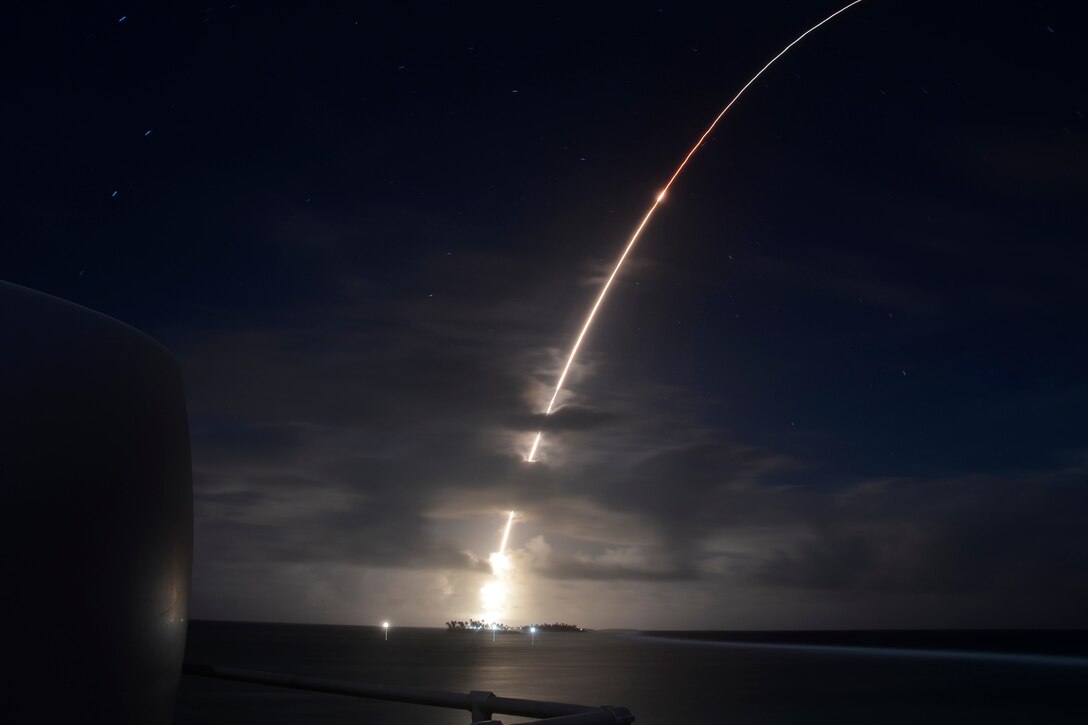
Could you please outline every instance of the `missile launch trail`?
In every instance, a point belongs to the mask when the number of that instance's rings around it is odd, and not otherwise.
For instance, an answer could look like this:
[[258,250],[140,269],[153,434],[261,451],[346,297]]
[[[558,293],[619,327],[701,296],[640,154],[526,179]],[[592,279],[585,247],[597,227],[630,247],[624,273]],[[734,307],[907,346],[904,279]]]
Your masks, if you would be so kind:
[[[687,153],[659,193],[630,237],[592,306],[582,327],[573,344],[566,362],[560,374],[545,412],[545,417],[551,414],[578,352],[612,284],[643,231],[653,216],[659,205],[663,203],[669,190],[693,156],[713,131],[719,122],[753,83],[779,59],[804,38],[837,16],[864,0],[854,0],[808,29],[786,46],[757,72],[722,109]],[[542,436],[542,429],[536,435],[525,461],[534,462]]]
[[504,555],[505,550],[514,520],[515,513],[512,509],[509,514],[498,552],[500,555]]
[[508,518],[502,536],[498,550],[490,555],[489,560],[492,571],[492,577],[480,588],[480,595],[485,611],[481,617],[484,621],[499,621],[503,617],[508,594],[508,585],[511,581],[512,563],[505,553],[512,526],[515,520],[516,512],[512,510],[508,512]]

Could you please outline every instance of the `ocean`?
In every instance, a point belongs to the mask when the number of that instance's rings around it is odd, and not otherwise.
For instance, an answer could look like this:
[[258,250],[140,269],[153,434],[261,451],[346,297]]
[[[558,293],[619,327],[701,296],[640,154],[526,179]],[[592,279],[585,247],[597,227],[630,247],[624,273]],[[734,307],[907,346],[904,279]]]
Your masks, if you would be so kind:
[[[629,708],[640,725],[703,723],[747,724],[822,723],[841,725],[886,723],[1088,723],[1088,637],[1083,632],[995,633],[913,636],[901,633],[752,635],[743,643],[732,633],[541,632],[532,643],[528,634],[448,632],[444,629],[392,627],[387,642],[379,628],[367,627],[191,621],[186,659],[190,662],[326,678],[457,691],[488,690],[502,696],[596,705],[621,705]],[[469,725],[467,712],[183,676],[174,721],[179,725],[376,723]],[[496,714],[505,724],[524,720]]]

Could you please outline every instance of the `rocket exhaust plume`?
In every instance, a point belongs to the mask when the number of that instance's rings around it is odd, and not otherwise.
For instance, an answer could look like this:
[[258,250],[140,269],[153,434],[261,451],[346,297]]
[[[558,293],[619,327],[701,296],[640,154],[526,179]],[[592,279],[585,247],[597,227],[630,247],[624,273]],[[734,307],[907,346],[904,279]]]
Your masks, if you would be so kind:
[[516,513],[511,510],[508,514],[508,518],[503,532],[498,550],[490,555],[489,561],[492,571],[492,578],[481,588],[480,593],[485,611],[483,617],[484,621],[496,622],[503,616],[508,592],[507,583],[511,576],[511,563],[505,552]]
[[[837,16],[864,0],[854,0],[808,29],[787,45],[754,75],[721,110],[687,153],[659,193],[655,197],[652,204],[628,240],[620,255],[591,308],[573,344],[566,362],[562,369],[545,412],[545,416],[551,414],[571,368],[590,328],[614,280],[622,268],[629,254],[660,204],[664,202],[669,190],[695,153],[714,130],[719,122],[752,84],[773,64],[804,38]],[[526,458],[526,462],[534,462],[542,436],[542,429],[536,435]]]

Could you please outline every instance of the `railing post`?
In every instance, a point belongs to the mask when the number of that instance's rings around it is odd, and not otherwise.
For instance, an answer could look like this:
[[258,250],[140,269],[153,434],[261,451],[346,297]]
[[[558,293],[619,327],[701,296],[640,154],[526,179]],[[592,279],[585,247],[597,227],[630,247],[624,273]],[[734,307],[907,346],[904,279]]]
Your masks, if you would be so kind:
[[487,691],[470,691],[470,706],[471,722],[483,725],[488,722],[492,722],[493,711],[489,706],[489,701],[494,697],[494,693]]

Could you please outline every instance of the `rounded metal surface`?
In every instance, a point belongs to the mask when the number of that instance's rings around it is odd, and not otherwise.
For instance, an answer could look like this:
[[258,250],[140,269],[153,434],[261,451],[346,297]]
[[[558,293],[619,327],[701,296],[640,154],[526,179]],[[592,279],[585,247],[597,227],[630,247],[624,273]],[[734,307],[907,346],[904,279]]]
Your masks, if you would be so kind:
[[2,544],[6,585],[3,599],[5,659],[16,668],[8,678],[9,704],[18,712],[43,714],[59,721],[164,724],[171,721],[185,645],[192,557],[192,490],[189,439],[184,395],[178,367],[168,352],[151,338],[117,321],[65,301],[10,284],[0,283],[0,491]]

